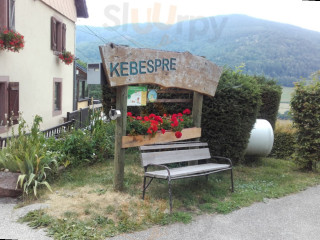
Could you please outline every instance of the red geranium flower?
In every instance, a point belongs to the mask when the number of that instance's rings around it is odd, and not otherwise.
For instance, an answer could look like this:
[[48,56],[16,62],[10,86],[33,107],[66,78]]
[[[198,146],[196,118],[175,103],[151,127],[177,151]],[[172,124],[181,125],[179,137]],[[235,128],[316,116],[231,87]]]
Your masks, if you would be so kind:
[[163,135],[166,131],[166,130],[162,128],[161,131]]
[[136,119],[138,120],[142,120],[142,117],[141,116],[137,116]]
[[176,131],[175,134],[176,138],[181,138],[182,134],[180,131]]
[[144,118],[144,121],[149,121],[150,119],[148,118],[150,117],[144,116],[143,120]]
[[150,119],[154,119],[156,116],[155,114],[150,114],[149,117]]
[[127,112],[127,116],[128,116],[132,117],[132,113],[131,112]]
[[191,113],[190,109],[185,109],[183,112],[183,114],[190,115],[188,114],[192,114]]

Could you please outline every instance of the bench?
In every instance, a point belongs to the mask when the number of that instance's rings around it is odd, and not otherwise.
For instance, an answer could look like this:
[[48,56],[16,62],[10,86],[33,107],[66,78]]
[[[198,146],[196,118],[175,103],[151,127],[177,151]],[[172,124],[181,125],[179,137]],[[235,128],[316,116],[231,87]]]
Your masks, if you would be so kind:
[[[144,199],[146,190],[154,178],[168,181],[170,208],[170,214],[172,210],[171,180],[174,180],[202,176],[208,177],[209,174],[230,170],[231,174],[231,190],[234,191],[232,164],[231,160],[228,158],[217,156],[211,157],[207,142],[173,142],[171,143],[142,146],[139,147],[141,155],[142,166],[144,167],[144,175],[142,199]],[[155,167],[157,170],[148,170],[149,167]],[[147,184],[147,178],[150,178],[149,182]],[[213,160],[217,160],[217,163]]]

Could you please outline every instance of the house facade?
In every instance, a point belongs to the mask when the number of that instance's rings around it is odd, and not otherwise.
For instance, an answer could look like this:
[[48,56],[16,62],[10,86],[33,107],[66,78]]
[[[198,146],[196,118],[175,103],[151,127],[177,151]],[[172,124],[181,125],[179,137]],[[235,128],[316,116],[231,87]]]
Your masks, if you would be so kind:
[[21,112],[22,116],[30,126],[35,115],[40,115],[43,119],[42,128],[44,129],[52,127],[63,122],[67,112],[73,111],[75,107],[74,101],[76,94],[76,82],[75,78],[76,72],[74,63],[68,65],[61,61],[58,56],[62,51],[69,51],[75,55],[75,23],[78,17],[88,18],[88,14],[85,0],[0,0],[0,29],[11,29],[17,32],[24,36],[24,48],[18,52],[12,52],[4,50],[0,50],[0,136],[5,136],[9,128],[5,126],[7,119],[11,117],[16,128],[18,112]]

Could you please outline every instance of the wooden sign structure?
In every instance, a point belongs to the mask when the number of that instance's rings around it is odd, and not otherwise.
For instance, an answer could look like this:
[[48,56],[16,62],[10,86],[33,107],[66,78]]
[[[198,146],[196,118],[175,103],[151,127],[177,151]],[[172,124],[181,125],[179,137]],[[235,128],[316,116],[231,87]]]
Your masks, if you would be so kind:
[[[104,46],[99,47],[101,57],[109,87],[117,87],[116,108],[121,111],[121,117],[117,119],[115,138],[115,153],[114,164],[115,168],[114,181],[114,189],[121,191],[123,188],[125,150],[122,145],[122,138],[126,135],[127,105],[127,85],[150,84],[155,84],[167,88],[177,88],[191,90],[194,92],[193,100],[192,115],[195,127],[201,127],[201,119],[203,95],[214,96],[222,72],[221,68],[203,57],[195,56],[188,52],[175,52],[149,49],[133,48],[126,46],[111,43]],[[200,132],[196,137],[201,137],[201,128]],[[153,143],[151,139],[150,144]]]

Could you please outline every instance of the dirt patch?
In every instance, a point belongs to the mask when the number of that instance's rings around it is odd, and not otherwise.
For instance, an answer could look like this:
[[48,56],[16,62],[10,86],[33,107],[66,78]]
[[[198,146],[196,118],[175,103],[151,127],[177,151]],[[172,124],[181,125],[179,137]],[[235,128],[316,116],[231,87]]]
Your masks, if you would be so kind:
[[108,218],[115,219],[114,212],[116,211],[108,211],[108,208],[114,209],[122,208],[128,210],[128,203],[138,205],[142,204],[142,200],[136,197],[133,197],[128,194],[124,193],[115,192],[111,190],[107,190],[100,186],[86,186],[81,188],[71,189],[60,189],[54,193],[47,195],[48,200],[44,201],[50,206],[47,210],[48,214],[57,218],[64,218],[67,212],[76,215],[78,219],[86,219],[94,215],[103,215],[108,214]]
[[100,216],[105,217],[112,220],[116,223],[126,220],[132,221],[138,223],[142,223],[145,218],[150,218],[153,213],[165,213],[169,211],[166,200],[158,200],[152,199],[151,201],[148,195],[144,201],[138,196],[132,196],[126,193],[115,192],[111,189],[97,185],[95,186],[88,186],[71,189],[62,188],[46,196],[44,203],[49,205],[49,208],[45,211],[50,215],[58,219],[71,218],[82,220],[93,219]]

